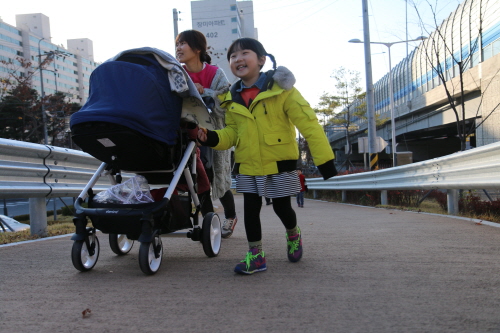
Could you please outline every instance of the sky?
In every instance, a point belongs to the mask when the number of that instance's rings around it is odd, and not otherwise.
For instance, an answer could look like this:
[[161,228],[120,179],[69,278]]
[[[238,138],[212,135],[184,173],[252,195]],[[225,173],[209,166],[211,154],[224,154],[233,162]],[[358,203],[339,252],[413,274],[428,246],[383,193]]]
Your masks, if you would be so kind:
[[[278,64],[290,68],[297,80],[296,87],[314,108],[324,92],[335,93],[335,81],[331,76],[333,71],[341,67],[359,72],[362,78],[361,85],[365,91],[365,64],[363,44],[348,43],[350,39],[364,39],[362,0],[253,0],[255,26],[258,30],[258,37],[268,52],[274,55]],[[178,32],[191,28],[191,0],[144,0],[140,2],[108,0],[86,0],[76,4],[65,0],[25,0],[11,2],[0,9],[0,17],[4,22],[15,26],[15,14],[42,13],[50,18],[52,43],[67,47],[66,39],[87,38],[93,41],[95,61],[102,62],[127,49],[146,46],[155,47],[174,54],[174,37],[173,8],[179,10]],[[411,3],[415,1],[425,24],[431,24],[435,21],[428,4],[433,5],[437,13],[436,22],[442,22],[463,1],[459,0],[406,0],[378,0],[368,0],[370,38],[372,42],[397,42],[427,34],[422,29],[415,9]],[[377,82],[389,71],[387,46],[371,44],[373,83]],[[391,60],[393,68],[407,55],[406,42],[391,47]],[[408,45],[409,52],[419,44],[411,41]]]

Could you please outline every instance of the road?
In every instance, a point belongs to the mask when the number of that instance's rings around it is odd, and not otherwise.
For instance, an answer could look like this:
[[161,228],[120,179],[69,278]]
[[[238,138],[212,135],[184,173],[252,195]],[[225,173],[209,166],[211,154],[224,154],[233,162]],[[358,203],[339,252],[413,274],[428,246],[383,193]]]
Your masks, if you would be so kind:
[[[1,207],[0,214],[10,216],[8,217],[13,217],[21,215],[29,214],[29,199],[2,199],[0,202]],[[54,210],[54,202],[57,210],[64,206],[64,202],[68,206],[73,204],[73,198],[53,198],[47,201],[47,210],[50,211]]]
[[[11,246],[0,246],[0,333],[38,332],[358,332],[500,332],[500,229],[470,220],[433,215],[305,200],[305,208],[295,209],[304,237],[304,257],[299,263],[290,263],[286,258],[284,230],[270,206],[262,206],[263,243],[267,256],[268,271],[250,276],[241,276],[233,273],[234,265],[243,258],[247,248],[243,222],[239,222],[232,237],[223,241],[220,255],[215,258],[206,258],[200,244],[187,239],[163,237],[164,257],[159,273],[146,277],[139,269],[137,243],[128,255],[118,257],[110,251],[106,235],[100,235],[101,251],[99,261],[92,271],[82,274],[72,266],[70,255],[72,243],[69,236]],[[242,218],[242,195],[236,195],[237,214]],[[82,316],[84,309],[91,309],[90,315]]]

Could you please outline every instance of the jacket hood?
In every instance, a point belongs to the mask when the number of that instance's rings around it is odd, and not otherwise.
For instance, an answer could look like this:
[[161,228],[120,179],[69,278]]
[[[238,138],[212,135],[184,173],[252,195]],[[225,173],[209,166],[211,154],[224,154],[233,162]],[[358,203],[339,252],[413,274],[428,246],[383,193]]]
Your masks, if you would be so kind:
[[[266,91],[272,88],[273,84],[275,83],[281,88],[285,90],[291,90],[295,84],[296,80],[293,74],[290,70],[283,66],[278,66],[276,70],[270,70],[265,73],[267,78],[263,88],[262,88],[261,92]],[[240,93],[236,91],[240,86],[241,79],[237,83],[232,85],[230,89],[230,95],[232,100],[242,105],[245,105],[245,103],[241,97]]]
[[296,80],[292,72],[287,68],[283,66],[278,66],[273,75],[272,78],[279,86],[285,90],[289,90],[292,89],[296,81]]

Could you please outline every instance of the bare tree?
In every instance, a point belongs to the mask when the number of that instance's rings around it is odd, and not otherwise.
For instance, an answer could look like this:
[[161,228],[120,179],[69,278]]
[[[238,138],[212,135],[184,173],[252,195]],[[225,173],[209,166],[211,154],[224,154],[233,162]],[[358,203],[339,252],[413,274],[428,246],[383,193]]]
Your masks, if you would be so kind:
[[[462,10],[458,10],[451,14],[449,18],[439,25],[437,19],[439,0],[425,0],[420,1],[412,0],[407,0],[411,3],[419,18],[419,24],[423,32],[430,37],[422,44],[424,56],[427,64],[432,70],[432,77],[437,77],[445,92],[447,101],[455,116],[458,136],[461,144],[461,150],[465,150],[467,138],[493,114],[500,105],[500,102],[485,114],[480,112],[483,102],[484,92],[490,87],[491,81],[482,90],[479,105],[475,113],[476,121],[468,127],[467,123],[465,102],[467,90],[463,87],[467,75],[472,75],[467,71],[475,65],[477,57],[481,55],[481,39],[484,21],[490,0],[465,0],[462,5]],[[427,7],[431,11],[433,20],[430,25],[423,20],[421,13]],[[458,29],[458,36],[456,36],[457,31],[450,29],[450,25],[457,20],[462,28]],[[468,45],[468,49],[463,49],[461,45]],[[472,10],[474,4],[477,11]],[[464,21],[467,28],[463,29]],[[495,74],[499,74],[500,68]],[[476,82],[478,89],[480,84]]]
[[326,127],[329,123],[334,126],[339,126],[344,128],[346,135],[346,142],[348,149],[343,165],[348,165],[350,162],[350,157],[352,153],[351,148],[351,144],[350,133],[358,128],[353,125],[354,119],[365,117],[366,111],[366,105],[364,101],[365,94],[360,86],[360,73],[356,71],[350,70],[343,67],[339,67],[333,71],[331,77],[335,79],[335,90],[334,94],[325,93],[320,97],[320,101],[315,111],[325,117],[324,124]]
[[[1,61],[9,69],[9,78],[0,79],[0,137],[17,140],[38,143],[43,143],[44,124],[47,128],[47,132],[52,139],[52,145],[67,146],[66,123],[66,117],[79,110],[80,106],[78,103],[71,103],[64,93],[59,93],[47,95],[42,99],[37,90],[33,88],[32,83],[33,76],[40,69],[37,67],[33,67],[31,62],[26,61],[24,58],[19,57],[12,61]],[[47,67],[54,58],[46,57],[41,64],[42,69]],[[43,123],[42,111],[42,103],[43,103],[47,118],[46,124]]]

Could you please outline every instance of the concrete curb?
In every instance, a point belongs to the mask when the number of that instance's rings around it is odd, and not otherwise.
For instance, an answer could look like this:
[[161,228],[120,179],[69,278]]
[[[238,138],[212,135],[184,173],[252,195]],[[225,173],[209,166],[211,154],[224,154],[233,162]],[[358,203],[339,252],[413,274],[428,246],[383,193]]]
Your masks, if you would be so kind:
[[12,243],[0,245],[0,248],[24,244],[36,242],[53,239],[61,238],[71,236],[74,234],[73,233],[69,234],[62,235],[47,237],[38,239],[25,241]]

